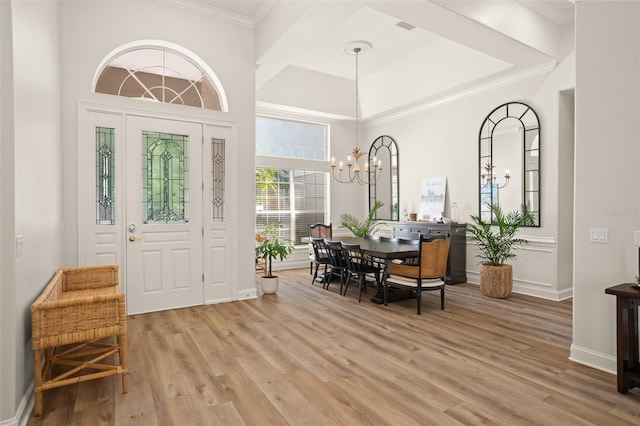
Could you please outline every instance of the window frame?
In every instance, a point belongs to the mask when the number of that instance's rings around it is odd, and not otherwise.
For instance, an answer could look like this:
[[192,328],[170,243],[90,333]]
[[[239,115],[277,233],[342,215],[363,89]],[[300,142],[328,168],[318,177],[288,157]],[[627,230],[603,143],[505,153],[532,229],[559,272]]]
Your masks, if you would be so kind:
[[[330,216],[329,189],[330,175],[329,171],[330,145],[330,124],[311,120],[306,120],[263,114],[256,114],[256,122],[258,117],[277,120],[290,121],[314,125],[319,125],[325,127],[325,158],[322,160],[313,160],[291,157],[283,157],[272,155],[255,155],[255,169],[262,168],[290,170],[295,171],[318,172],[324,174],[324,222],[325,224]],[[291,238],[295,237],[295,230],[291,228],[290,233]],[[305,246],[305,243],[298,243],[294,242],[295,247]],[[254,224],[257,230],[258,222],[257,224],[258,215],[256,211],[256,218]],[[257,152],[258,137],[256,132],[256,150]],[[290,209],[289,214],[295,213],[295,209]],[[295,201],[292,196],[290,204]]]

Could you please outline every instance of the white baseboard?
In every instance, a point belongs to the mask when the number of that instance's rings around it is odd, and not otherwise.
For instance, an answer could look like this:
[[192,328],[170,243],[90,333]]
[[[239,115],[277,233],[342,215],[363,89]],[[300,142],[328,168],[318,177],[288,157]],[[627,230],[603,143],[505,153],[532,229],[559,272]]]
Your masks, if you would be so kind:
[[245,289],[238,293],[237,298],[237,300],[244,300],[253,299],[257,298],[257,288],[255,287],[250,289]]
[[24,394],[19,405],[16,413],[13,417],[8,419],[0,420],[0,426],[25,426],[28,421],[33,408],[34,401],[33,398],[33,393],[34,383],[35,382],[31,381]]
[[572,343],[570,351],[570,360],[590,367],[613,374],[617,374],[617,360],[615,356],[599,352],[573,344]]
[[[539,283],[514,279],[513,284],[513,291],[514,293],[532,296],[549,300],[558,301],[567,299],[573,297],[573,289],[571,288],[560,290],[561,291],[555,290],[548,284],[544,283]],[[480,278],[479,272],[475,271],[466,271],[467,275],[467,282],[473,284],[479,284]]]

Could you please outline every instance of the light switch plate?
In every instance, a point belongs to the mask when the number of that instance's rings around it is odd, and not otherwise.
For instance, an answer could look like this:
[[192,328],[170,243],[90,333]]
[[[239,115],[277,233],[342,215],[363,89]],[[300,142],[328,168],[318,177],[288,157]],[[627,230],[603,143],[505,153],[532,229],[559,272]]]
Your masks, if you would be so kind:
[[590,240],[591,242],[602,243],[608,243],[608,229],[604,228],[591,228],[590,231]]
[[634,243],[636,246],[640,246],[640,231],[634,231]]

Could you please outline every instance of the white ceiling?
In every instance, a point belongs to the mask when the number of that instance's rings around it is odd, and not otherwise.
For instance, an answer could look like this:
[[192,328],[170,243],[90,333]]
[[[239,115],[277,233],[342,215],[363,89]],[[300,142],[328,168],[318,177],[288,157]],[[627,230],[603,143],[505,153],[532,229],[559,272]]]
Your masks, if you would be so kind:
[[[569,0],[542,1],[532,0],[511,0],[501,1],[461,0],[331,1],[283,0],[178,0],[216,11],[254,27],[256,32],[256,93],[258,104],[337,117],[353,117],[355,108],[355,57],[344,52],[345,44],[355,40],[365,40],[373,45],[371,52],[359,58],[360,108],[362,118],[375,117],[438,101],[464,91],[521,73],[552,66],[571,50],[570,31],[574,15],[574,3]],[[416,27],[409,31],[396,25],[402,21]]]

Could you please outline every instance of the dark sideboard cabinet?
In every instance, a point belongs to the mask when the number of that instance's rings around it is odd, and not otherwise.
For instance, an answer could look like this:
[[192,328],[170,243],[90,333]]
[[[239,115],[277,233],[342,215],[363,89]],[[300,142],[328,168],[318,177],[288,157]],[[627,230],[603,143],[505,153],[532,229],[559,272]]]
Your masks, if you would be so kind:
[[446,224],[442,223],[422,222],[402,222],[394,226],[393,236],[397,238],[405,238],[418,239],[420,234],[445,234],[450,240],[450,248],[445,279],[445,284],[455,284],[467,282],[466,271],[466,224],[458,223],[452,223]]

